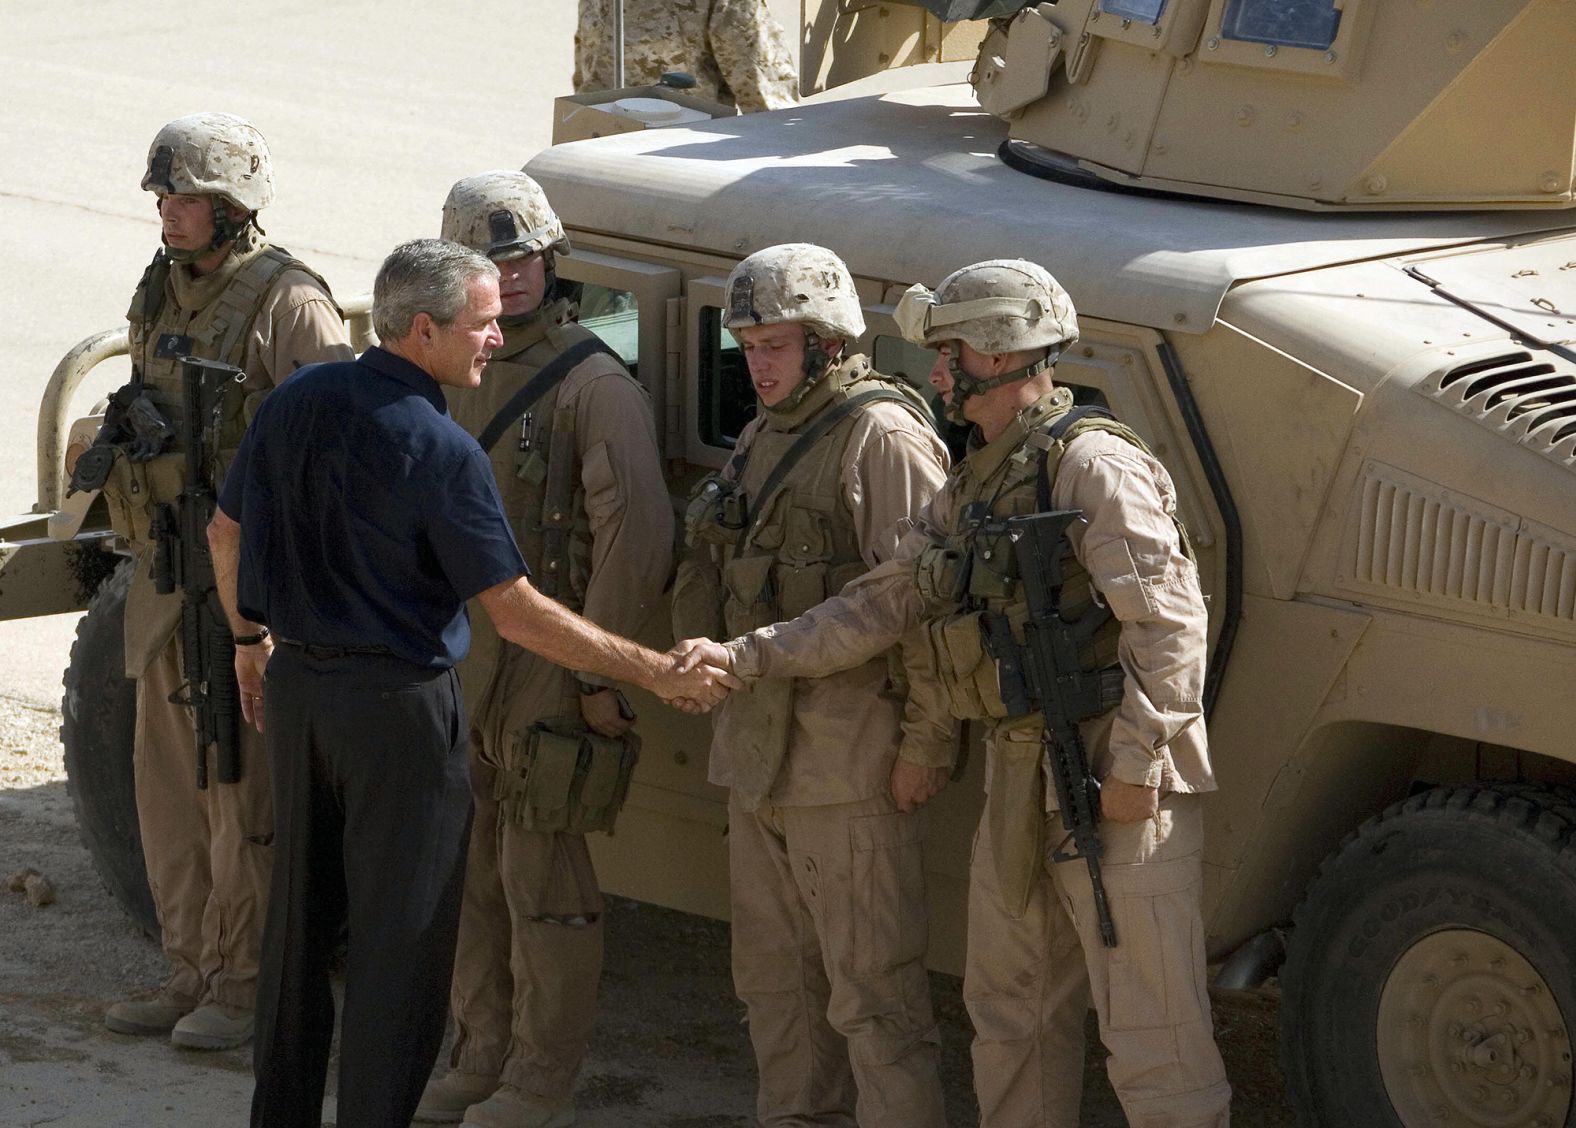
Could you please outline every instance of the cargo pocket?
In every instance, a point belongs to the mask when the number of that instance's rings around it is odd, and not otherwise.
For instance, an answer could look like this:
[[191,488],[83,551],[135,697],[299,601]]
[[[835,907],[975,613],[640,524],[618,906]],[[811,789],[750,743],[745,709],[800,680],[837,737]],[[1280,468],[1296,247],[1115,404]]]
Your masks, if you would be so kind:
[[1119,884],[1121,892],[1109,898],[1118,945],[1109,952],[1107,967],[1107,1023],[1113,1031],[1143,1030],[1206,1021],[1210,1010],[1196,971],[1206,965],[1200,913],[1201,865],[1198,854],[1170,861],[1106,867],[1107,888]]
[[603,442],[596,445],[586,452],[581,469],[585,511],[592,529],[601,527],[623,512],[625,502],[609,457],[607,443]]
[[1118,538],[1096,546],[1088,553],[1088,567],[1092,581],[1115,616],[1124,622],[1139,619],[1155,613],[1156,605],[1153,595],[1139,573],[1126,540]]
[[853,889],[853,968],[858,974],[884,974],[923,958],[927,939],[925,886],[923,868],[924,811],[911,814],[893,813],[856,818],[850,821]]

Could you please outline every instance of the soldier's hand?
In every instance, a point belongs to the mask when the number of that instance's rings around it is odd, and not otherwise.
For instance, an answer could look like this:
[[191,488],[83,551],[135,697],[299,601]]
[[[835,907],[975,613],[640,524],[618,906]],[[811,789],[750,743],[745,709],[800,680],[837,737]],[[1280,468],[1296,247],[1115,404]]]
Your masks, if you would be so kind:
[[588,727],[599,735],[610,738],[616,738],[625,734],[635,723],[635,713],[621,699],[620,693],[611,687],[599,693],[579,695],[579,706],[582,717]]
[[1100,784],[1100,804],[1102,817],[1118,823],[1138,823],[1154,817],[1158,810],[1159,795],[1158,788],[1128,784],[1113,777],[1109,777]]
[[899,758],[894,763],[890,781],[892,796],[899,810],[904,813],[916,811],[941,791],[946,785],[950,777],[950,768],[934,768],[917,765]]
[[743,684],[723,667],[712,665],[702,660],[697,665],[687,657],[670,653],[666,656],[671,665],[666,670],[659,672],[654,680],[654,692],[667,703],[686,712],[707,712],[726,697],[728,691]]
[[678,660],[680,672],[686,672],[703,662],[723,670],[729,669],[731,662],[731,655],[723,645],[708,638],[703,637],[683,640],[677,644],[667,653]]
[[273,649],[272,638],[265,638],[262,642],[248,646],[238,646],[235,650],[235,671],[243,716],[246,722],[253,724],[259,733],[264,732],[264,672]]

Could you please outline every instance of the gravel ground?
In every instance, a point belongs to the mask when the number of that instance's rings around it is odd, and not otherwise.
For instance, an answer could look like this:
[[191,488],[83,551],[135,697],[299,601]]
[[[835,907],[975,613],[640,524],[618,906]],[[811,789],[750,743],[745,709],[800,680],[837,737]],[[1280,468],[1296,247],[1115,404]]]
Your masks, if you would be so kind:
[[[250,1098],[250,1062],[246,1050],[201,1055],[177,1051],[161,1041],[113,1035],[100,1024],[103,1007],[127,991],[154,986],[163,973],[162,957],[105,893],[78,838],[61,762],[57,710],[0,695],[0,876],[27,865],[46,875],[57,889],[57,903],[35,910],[18,894],[0,893],[0,1128],[112,1128],[116,1126],[241,1124]],[[726,924],[619,899],[610,909],[607,961],[596,1040],[579,1085],[580,1123],[588,1128],[742,1128],[752,1123],[753,1064],[740,1007],[728,980]],[[1274,1055],[1274,995],[1267,993],[1216,1001],[1216,1019],[1235,1093],[1234,1118],[1237,1124],[1268,1128],[1292,1125]],[[955,977],[932,976],[942,1026],[944,1079],[951,1125],[972,1125],[978,1121],[969,1081],[969,1028]],[[1082,1123],[1088,1128],[1118,1128],[1125,1123],[1102,1073],[1101,1053],[1091,1038]],[[325,1124],[333,1124],[332,1100],[325,1106]]]

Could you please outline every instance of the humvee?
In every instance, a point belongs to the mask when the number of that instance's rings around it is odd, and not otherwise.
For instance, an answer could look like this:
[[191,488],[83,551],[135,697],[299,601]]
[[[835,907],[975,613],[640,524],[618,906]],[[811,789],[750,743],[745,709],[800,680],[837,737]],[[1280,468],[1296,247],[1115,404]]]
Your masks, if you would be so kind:
[[[737,345],[722,326],[723,280],[737,260],[766,245],[807,239],[836,249],[854,273],[870,328],[860,345],[881,369],[923,384],[932,357],[902,341],[890,314],[901,291],[984,257],[1026,256],[1050,268],[1079,306],[1081,339],[1057,365],[1057,378],[1134,426],[1173,473],[1210,600],[1211,650],[1206,706],[1220,790],[1208,800],[1205,925],[1218,988],[1248,988],[1279,974],[1283,1065],[1292,1102],[1305,1125],[1574,1125],[1571,1035],[1576,1005],[1576,541],[1576,129],[1576,2],[1557,0],[925,0],[926,8],[805,0],[806,26],[870,48],[868,70],[970,50],[954,83],[823,98],[773,113],[630,131],[552,146],[525,165],[558,207],[575,248],[559,273],[584,287],[583,309],[650,392],[674,498],[723,460],[754,406]],[[37,511],[0,531],[0,617],[89,606],[67,674],[63,738],[82,830],[113,892],[149,922],[129,786],[131,692],[118,673],[120,574],[101,518],[85,499],[63,499],[61,451],[94,428],[63,417],[71,387],[116,342],[114,330],[83,342],[56,372],[41,412]],[[594,843],[608,889],[706,915],[727,916],[723,796],[705,782],[706,725],[641,701],[645,753],[616,835]],[[934,967],[960,968],[969,843],[981,803],[979,756],[935,802],[927,862]],[[807,89],[837,69],[819,54]],[[991,17],[943,30],[936,17]],[[669,639],[659,614],[645,641]]]

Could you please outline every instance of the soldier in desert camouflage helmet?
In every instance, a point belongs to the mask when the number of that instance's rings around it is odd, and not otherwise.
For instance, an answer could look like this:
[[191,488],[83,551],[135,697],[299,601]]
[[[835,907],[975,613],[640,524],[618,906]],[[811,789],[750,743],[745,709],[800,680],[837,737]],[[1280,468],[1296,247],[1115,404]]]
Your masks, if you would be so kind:
[[[415,1117],[418,1122],[460,1121],[479,1128],[534,1128],[573,1121],[572,1087],[589,1043],[603,956],[603,900],[587,846],[587,830],[612,830],[612,814],[585,810],[582,798],[605,779],[621,794],[638,752],[629,702],[607,679],[560,667],[499,637],[489,617],[473,609],[471,651],[458,667],[469,718],[475,817],[469,848],[451,998],[457,1034],[447,1073],[428,1084]],[[557,276],[557,259],[571,251],[561,223],[540,187],[525,173],[499,170],[468,177],[454,184],[443,207],[442,236],[485,254],[498,266],[503,344],[494,350],[478,388],[446,389],[454,420],[486,444],[500,495],[522,553],[540,589],[610,631],[632,636],[661,601],[674,532],[648,395],[612,352],[578,322],[575,303]],[[549,812],[531,788],[564,766],[570,802]],[[553,382],[527,405],[517,396]]]
[[[133,777],[149,883],[172,973],[154,996],[120,1001],[107,1010],[106,1026],[120,1033],[166,1035],[183,1048],[212,1049],[239,1045],[251,1037],[260,942],[269,878],[272,817],[268,763],[259,733],[241,724],[241,779],[225,784],[210,770],[206,789],[195,786],[193,714],[181,701],[186,678],[179,646],[180,593],[157,594],[151,576],[154,513],[180,494],[185,455],[173,444],[146,460],[117,457],[103,486],[112,521],[135,553],[137,565],[125,612],[125,671],[138,682]],[[156,195],[163,244],[144,274],[128,312],[133,393],[146,393],[173,418],[181,401],[181,356],[190,355],[234,365],[245,372],[222,404],[216,464],[205,469],[218,483],[256,407],[269,390],[303,365],[353,356],[341,315],[320,275],[288,253],[265,242],[256,215],[274,199],[273,170],[265,139],[248,121],[224,113],[198,113],[169,122],[153,138],[140,187]]]
[[[798,73],[782,29],[771,15],[765,0],[624,0],[624,51],[625,85],[655,85],[666,71],[685,71],[697,80],[696,95],[735,105],[746,113],[792,105],[798,97]],[[613,86],[613,0],[581,0],[576,38],[575,92],[604,90]]]
[[[953,752],[950,730],[931,742],[907,740],[900,731],[901,700],[885,652],[836,677],[769,678],[731,696],[715,722],[708,779],[728,788],[733,980],[747,1013],[760,1077],[756,1112],[762,1125],[831,1123],[912,1128],[945,1123],[937,1070],[938,1044],[923,960],[928,930],[923,889],[924,801],[945,777]],[[742,432],[726,468],[700,484],[686,517],[690,555],[681,565],[673,599],[675,635],[726,638],[806,610],[894,551],[900,530],[928,499],[946,472],[947,457],[919,393],[878,373],[853,347],[866,328],[858,293],[845,263],[822,246],[790,244],[760,250],[736,266],[726,283],[724,323],[741,345],[757,399],[757,416]]]
[[[795,621],[748,633],[722,648],[696,643],[698,654],[747,680],[833,674],[919,628],[927,643],[904,651],[910,686],[905,732],[921,731],[949,713],[983,726],[987,753],[987,799],[971,857],[964,997],[976,1032],[972,1052],[982,1123],[987,1128],[1077,1128],[1082,1088],[1086,1012],[1095,1008],[1111,1081],[1131,1124],[1155,1128],[1225,1128],[1231,1093],[1214,1039],[1206,986],[1201,907],[1202,794],[1215,789],[1201,707],[1208,623],[1196,567],[1176,514],[1176,490],[1168,473],[1138,435],[1103,411],[1074,405],[1071,389],[1054,383],[1056,360],[1078,334],[1067,293],[1041,265],[1021,260],[989,260],[957,270],[932,290],[916,285],[903,295],[893,315],[907,340],[939,350],[930,381],[975,429],[969,450],[889,561]],[[1002,688],[1008,670],[1019,668],[1028,606],[1004,519],[1050,510],[1079,510],[1063,541],[1059,615],[1092,631],[1087,654],[1102,710],[1079,725],[1091,771],[1100,781],[1101,864],[1118,946],[1105,947],[1086,867],[1054,864],[1049,855],[1066,837],[1054,787],[1045,779],[1042,711],[1010,716]]]

